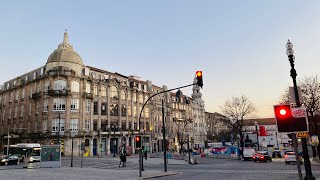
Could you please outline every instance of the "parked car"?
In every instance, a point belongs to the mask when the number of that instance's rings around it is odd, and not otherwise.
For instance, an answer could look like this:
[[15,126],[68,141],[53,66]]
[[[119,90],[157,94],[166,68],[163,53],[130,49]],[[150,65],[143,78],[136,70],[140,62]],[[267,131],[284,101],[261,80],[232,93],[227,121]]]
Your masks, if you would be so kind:
[[254,149],[250,148],[244,148],[243,155],[244,162],[245,161],[252,159],[254,154],[256,154],[256,151]]
[[273,151],[272,154],[272,158],[282,158],[281,151],[277,150],[275,151]]
[[0,160],[1,164],[6,165],[13,164],[17,164],[18,166],[19,162],[19,157],[16,155],[12,155],[6,156],[7,155],[0,157]]
[[[284,156],[285,160],[285,164],[290,164],[292,162],[296,163],[297,162],[296,159],[295,152],[291,151],[287,151],[287,153],[286,151]],[[302,156],[300,155],[299,156],[301,165],[302,163]]]
[[269,161],[272,162],[272,158],[271,157],[268,153],[267,151],[257,151],[255,155],[253,157],[253,161],[255,162],[259,161],[260,163],[261,161],[265,162]]

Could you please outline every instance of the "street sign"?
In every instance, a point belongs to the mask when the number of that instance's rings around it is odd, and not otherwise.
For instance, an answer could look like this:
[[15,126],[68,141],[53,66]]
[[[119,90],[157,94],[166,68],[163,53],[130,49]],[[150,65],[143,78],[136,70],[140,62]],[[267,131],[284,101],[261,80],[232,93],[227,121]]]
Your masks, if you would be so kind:
[[307,138],[309,136],[308,132],[298,132],[296,136],[298,138]]
[[292,114],[293,117],[296,118],[302,118],[307,116],[306,109],[304,106],[303,107],[293,108],[291,108]]

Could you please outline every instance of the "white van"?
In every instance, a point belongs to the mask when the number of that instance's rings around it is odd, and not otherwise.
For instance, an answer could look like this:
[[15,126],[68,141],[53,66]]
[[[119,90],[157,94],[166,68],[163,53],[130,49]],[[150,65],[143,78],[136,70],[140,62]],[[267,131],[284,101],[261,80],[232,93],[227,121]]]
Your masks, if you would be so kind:
[[244,148],[243,154],[243,158],[245,161],[249,160],[253,158],[253,155],[257,154],[256,153],[256,151],[254,149],[250,148]]

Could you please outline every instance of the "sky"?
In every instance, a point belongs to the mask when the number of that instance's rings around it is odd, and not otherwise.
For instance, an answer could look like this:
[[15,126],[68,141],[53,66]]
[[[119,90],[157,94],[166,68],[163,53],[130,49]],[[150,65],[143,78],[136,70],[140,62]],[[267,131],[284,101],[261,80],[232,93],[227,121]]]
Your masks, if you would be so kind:
[[[320,67],[319,55],[320,25],[320,1],[276,0],[265,1],[233,0],[228,1],[208,0],[163,0],[159,1],[141,0],[134,0],[110,1],[104,0],[86,1],[82,0],[28,1],[16,1],[0,1],[0,84],[17,77],[25,73],[45,65],[49,56],[63,40],[63,34],[66,28],[69,34],[69,41],[80,56],[85,64],[112,72],[117,72],[126,76],[135,75],[144,80],[150,80],[157,86],[167,85],[169,89],[193,83],[196,70],[202,70],[204,85],[202,91],[206,112],[221,112],[221,107],[229,99],[243,95],[247,96],[257,109],[255,116],[260,118],[273,117],[273,107],[278,101],[281,95],[293,83],[290,74],[290,66],[286,53],[286,45],[288,38],[292,42],[295,53],[295,66],[298,80],[306,76],[319,75]],[[181,89],[185,95],[191,95],[192,87]]]

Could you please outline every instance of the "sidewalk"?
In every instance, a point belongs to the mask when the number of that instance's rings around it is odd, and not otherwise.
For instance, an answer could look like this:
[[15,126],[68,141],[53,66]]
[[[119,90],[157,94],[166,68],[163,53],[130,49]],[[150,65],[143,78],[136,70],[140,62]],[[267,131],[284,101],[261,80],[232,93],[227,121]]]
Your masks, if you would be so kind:
[[128,180],[147,179],[157,177],[177,175],[181,173],[171,171],[167,172],[151,170],[145,171],[142,172],[142,177],[139,177],[139,170],[110,169],[105,169],[83,168],[78,168],[62,167],[60,168],[48,168],[26,169],[13,169],[1,170],[0,179],[21,180],[43,180],[41,179],[50,180],[89,180],[87,179],[94,180],[115,180],[119,179]]

